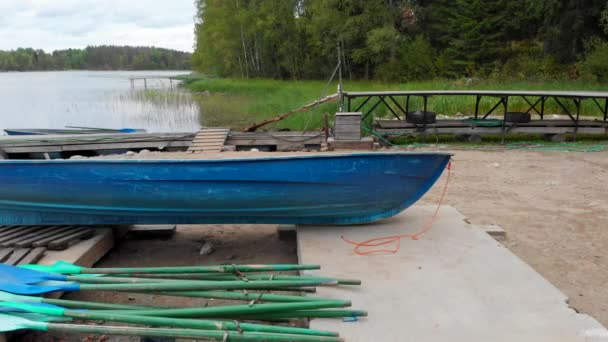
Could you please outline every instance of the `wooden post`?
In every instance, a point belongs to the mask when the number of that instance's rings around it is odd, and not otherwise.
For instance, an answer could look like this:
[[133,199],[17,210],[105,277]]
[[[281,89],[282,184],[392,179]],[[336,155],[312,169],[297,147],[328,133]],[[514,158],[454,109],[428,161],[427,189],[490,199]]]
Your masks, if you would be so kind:
[[144,82],[144,86],[146,90],[147,88],[147,79],[145,78],[143,78]]

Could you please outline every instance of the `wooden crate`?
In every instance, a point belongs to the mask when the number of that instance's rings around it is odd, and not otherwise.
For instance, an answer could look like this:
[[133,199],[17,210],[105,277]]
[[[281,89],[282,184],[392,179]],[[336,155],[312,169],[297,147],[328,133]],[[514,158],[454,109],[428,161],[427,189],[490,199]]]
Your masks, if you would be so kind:
[[335,140],[361,140],[361,122],[362,112],[341,112],[336,114],[335,118],[334,131],[334,136]]

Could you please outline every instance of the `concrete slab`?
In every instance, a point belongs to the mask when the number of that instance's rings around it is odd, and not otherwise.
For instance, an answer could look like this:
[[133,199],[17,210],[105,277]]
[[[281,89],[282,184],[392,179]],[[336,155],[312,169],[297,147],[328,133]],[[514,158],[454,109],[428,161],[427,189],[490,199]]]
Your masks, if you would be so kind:
[[452,207],[443,206],[433,228],[419,240],[403,239],[398,254],[359,256],[353,253],[353,247],[341,240],[341,236],[357,241],[398,234],[417,233],[431,217],[434,207],[415,206],[396,216],[374,224],[353,226],[316,226],[298,227],[298,250],[301,263],[322,265],[322,270],[309,273],[361,279],[364,284],[358,288],[319,288],[316,295],[322,297],[352,299],[354,309],[368,310],[370,316],[357,322],[343,322],[339,320],[319,319],[311,321],[311,328],[338,331],[348,341],[442,341],[533,341],[537,342],[608,341],[608,334],[605,328],[590,316],[577,313],[568,306],[566,296],[525,263],[483,231],[465,222],[464,217]]

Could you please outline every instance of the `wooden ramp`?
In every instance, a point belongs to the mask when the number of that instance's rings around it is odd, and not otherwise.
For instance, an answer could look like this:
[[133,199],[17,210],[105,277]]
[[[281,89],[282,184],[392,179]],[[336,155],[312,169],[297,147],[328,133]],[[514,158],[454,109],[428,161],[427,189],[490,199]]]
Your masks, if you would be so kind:
[[87,227],[65,226],[4,226],[0,228],[0,262],[13,265],[35,263],[50,251],[60,251],[69,250],[69,248],[82,242],[91,239],[97,235],[102,235],[107,231],[112,230],[106,227]]
[[442,206],[433,228],[419,240],[403,239],[399,253],[360,256],[353,253],[353,247],[342,240],[341,236],[356,241],[363,241],[373,238],[418,232],[428,223],[435,206],[415,206],[392,218],[368,225],[344,226],[303,226],[296,228],[300,263],[322,265],[322,271],[312,271],[306,274],[330,274],[339,278],[356,278],[362,280],[362,287],[350,288],[318,287],[317,296],[324,298],[352,299],[354,309],[368,310],[369,317],[353,322],[325,319],[315,319],[310,323],[310,328],[337,331],[347,341],[424,342],[467,341],[533,341],[537,342],[608,341],[608,331],[592,317],[578,313],[567,305],[567,297],[529,266],[482,230],[464,221],[465,217],[452,207]]
[[230,128],[202,128],[196,135],[193,140],[191,145],[188,150],[190,152],[221,152],[230,131]]

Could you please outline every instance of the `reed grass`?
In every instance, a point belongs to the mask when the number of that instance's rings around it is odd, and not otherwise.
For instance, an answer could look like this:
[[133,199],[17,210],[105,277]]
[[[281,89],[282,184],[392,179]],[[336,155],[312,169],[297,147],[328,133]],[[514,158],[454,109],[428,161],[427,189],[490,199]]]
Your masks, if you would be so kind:
[[[202,110],[202,121],[204,126],[224,126],[239,129],[309,103],[326,95],[337,92],[337,81],[328,85],[324,81],[290,81],[259,79],[190,78],[184,80],[184,86],[194,92],[196,100],[200,103]],[[558,82],[510,82],[451,80],[434,80],[406,83],[385,83],[373,81],[344,81],[345,91],[417,90],[504,90],[599,91],[608,90],[608,85],[578,81]],[[266,126],[266,130],[288,129],[293,130],[309,130],[318,129],[323,126],[322,113],[334,114],[338,109],[337,101],[319,105],[307,113],[298,113],[278,123]],[[461,115],[466,116],[473,115],[475,106],[475,96],[437,96],[429,99],[428,109],[447,116]],[[583,101],[581,115],[586,116],[601,117],[601,112],[592,101]],[[509,111],[525,111],[530,107],[523,99],[512,97],[509,103]],[[565,114],[555,101],[548,100],[545,109],[545,114]],[[480,112],[484,113],[494,106],[496,99],[484,98],[480,103]],[[393,117],[385,106],[378,106],[374,112],[374,117]],[[412,98],[410,104],[412,110],[422,108],[422,98]],[[575,108],[572,101],[564,101],[569,110],[574,112]],[[326,92],[321,92],[327,85]]]

